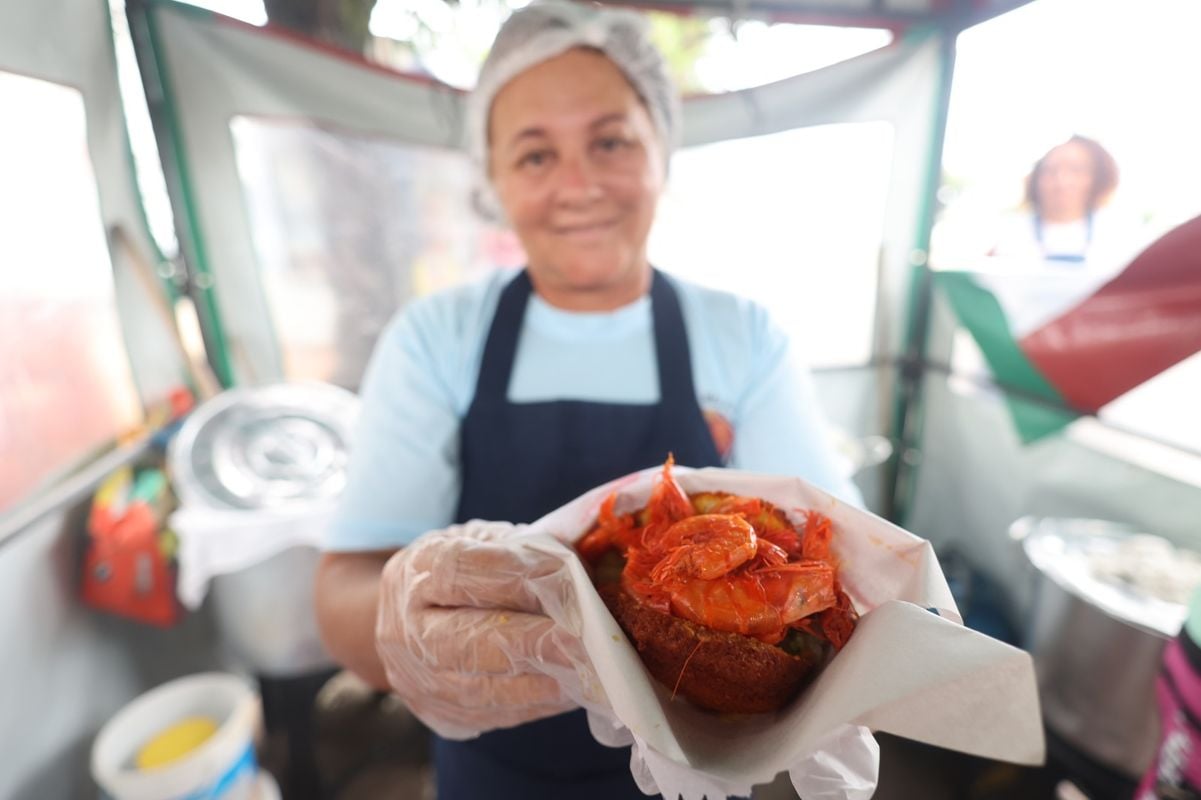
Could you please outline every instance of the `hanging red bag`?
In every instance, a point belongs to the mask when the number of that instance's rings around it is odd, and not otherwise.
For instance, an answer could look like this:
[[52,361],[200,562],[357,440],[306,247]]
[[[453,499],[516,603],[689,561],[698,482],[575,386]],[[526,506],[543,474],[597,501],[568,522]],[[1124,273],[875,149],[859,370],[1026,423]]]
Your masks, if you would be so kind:
[[82,598],[90,607],[162,627],[173,625],[179,619],[179,609],[175,595],[175,571],[168,552],[171,535],[162,528],[170,506],[170,494],[160,470],[148,469],[140,472],[135,481],[130,470],[114,474],[96,493],[88,520],[89,543],[84,562]]

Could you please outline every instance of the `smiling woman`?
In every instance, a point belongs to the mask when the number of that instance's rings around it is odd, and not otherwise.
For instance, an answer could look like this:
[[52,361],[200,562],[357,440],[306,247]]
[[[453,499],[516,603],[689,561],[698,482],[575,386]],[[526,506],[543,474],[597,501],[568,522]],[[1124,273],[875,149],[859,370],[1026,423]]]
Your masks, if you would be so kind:
[[[454,551],[471,536],[500,537],[608,481],[674,457],[691,467],[721,466],[805,477],[854,504],[862,501],[833,456],[807,373],[793,360],[788,340],[757,304],[673,278],[651,268],[646,247],[675,137],[678,103],[663,61],[637,14],[548,1],[514,13],[499,34],[466,107],[467,141],[487,207],[510,222],[529,258],[526,268],[418,300],[404,309],[379,339],[362,391],[362,416],[348,481],[318,578],[317,609],[330,652],[342,663],[400,695],[437,734],[433,752],[441,800],[574,797],[613,800],[644,797],[630,773],[630,750],[600,746],[560,685],[503,655],[527,648],[539,658],[553,657],[548,647],[578,647],[576,635],[559,627],[529,602],[528,582],[537,576],[515,570],[496,594],[485,597]],[[435,626],[412,602],[418,582],[438,586],[457,597],[453,608],[439,607]],[[432,676],[416,680],[413,663],[430,667],[430,652],[438,653]],[[512,624],[483,624],[499,614]]]
[[580,311],[603,310],[631,303],[648,289],[650,274],[646,243],[665,174],[659,138],[646,107],[622,73],[606,56],[593,50],[573,49],[526,71],[504,87],[494,100],[489,128],[492,155],[488,170],[508,218],[526,247],[530,277],[536,291],[554,306]]

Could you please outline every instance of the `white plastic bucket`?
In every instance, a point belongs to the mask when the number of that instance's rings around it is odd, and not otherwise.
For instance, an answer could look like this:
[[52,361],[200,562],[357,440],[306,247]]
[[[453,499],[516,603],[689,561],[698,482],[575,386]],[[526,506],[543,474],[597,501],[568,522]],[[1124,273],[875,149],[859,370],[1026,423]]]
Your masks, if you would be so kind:
[[[174,680],[147,692],[128,704],[102,728],[93,745],[90,770],[106,797],[116,800],[255,800],[259,795],[258,771],[254,748],[254,735],[261,715],[258,697],[242,679],[230,674],[203,673]],[[154,769],[140,770],[135,765],[136,754],[148,741],[168,727],[188,717],[209,717],[217,722],[217,731],[195,750],[176,761]]]

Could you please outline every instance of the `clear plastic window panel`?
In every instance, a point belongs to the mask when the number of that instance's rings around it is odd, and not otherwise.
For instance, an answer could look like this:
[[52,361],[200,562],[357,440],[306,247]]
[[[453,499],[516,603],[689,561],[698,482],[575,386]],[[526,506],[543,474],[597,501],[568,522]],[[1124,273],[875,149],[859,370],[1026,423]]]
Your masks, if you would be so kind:
[[0,515],[140,422],[142,413],[118,319],[112,272],[87,143],[85,109],[81,94],[72,88],[0,71],[0,106],[6,110],[0,129],[0,291]]
[[691,148],[676,154],[651,240],[650,253],[654,265],[696,282],[744,295],[765,305],[811,366],[864,365],[871,357],[879,259],[893,149],[893,128],[888,123],[856,123],[812,127]]
[[412,145],[299,121],[239,117],[232,122],[239,174],[245,196],[261,277],[283,357],[286,378],[321,380],[356,389],[376,339],[391,316],[413,298],[475,278],[494,268],[520,266],[525,259],[512,234],[481,222],[471,208],[471,175],[466,157],[453,151]]
[[[1098,5],[1084,0],[1037,2],[971,29],[960,35],[943,164],[944,177],[931,256],[934,269],[970,272],[998,299],[1011,332],[1018,338],[1078,306],[1125,270],[1134,256],[1173,228],[1201,214],[1201,106],[1182,100],[1194,94],[1193,76],[1201,73],[1201,54],[1191,36],[1201,22],[1201,6],[1191,0],[1146,0],[1133,18],[1129,4]],[[1075,133],[1097,140],[1114,158],[1117,168],[1116,189],[1082,229],[1089,259],[1084,265],[1056,264],[1020,254],[1039,246],[1044,254],[1051,245],[1036,236],[1031,209],[1025,202],[1026,181],[1036,160]],[[1201,454],[1201,419],[1194,410],[1201,385],[1200,352],[1144,381],[1102,407],[1097,418],[1122,430]],[[958,330],[951,351],[951,367],[956,374],[988,379],[992,374],[968,331]],[[994,68],[1011,54],[1015,43],[1023,43],[1025,56],[1005,71]],[[1112,42],[1127,42],[1129,58],[1113,59]],[[1078,37],[1080,15],[1087,15],[1094,36]],[[1138,336],[1133,326],[1129,332],[1113,330],[1109,336]]]

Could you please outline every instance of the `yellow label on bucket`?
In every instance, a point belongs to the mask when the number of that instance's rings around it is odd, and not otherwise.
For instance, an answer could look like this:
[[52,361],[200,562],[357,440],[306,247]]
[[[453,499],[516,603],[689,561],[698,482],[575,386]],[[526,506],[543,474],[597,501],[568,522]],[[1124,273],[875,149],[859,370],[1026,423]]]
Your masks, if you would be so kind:
[[216,733],[218,727],[215,721],[206,717],[189,717],[173,725],[156,735],[139,750],[135,760],[137,768],[143,770],[164,766],[184,757],[198,748]]

